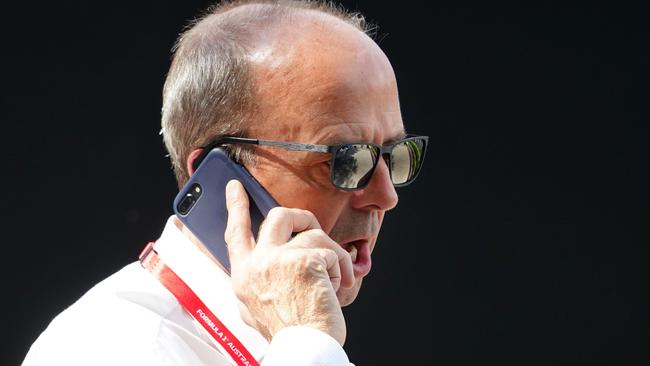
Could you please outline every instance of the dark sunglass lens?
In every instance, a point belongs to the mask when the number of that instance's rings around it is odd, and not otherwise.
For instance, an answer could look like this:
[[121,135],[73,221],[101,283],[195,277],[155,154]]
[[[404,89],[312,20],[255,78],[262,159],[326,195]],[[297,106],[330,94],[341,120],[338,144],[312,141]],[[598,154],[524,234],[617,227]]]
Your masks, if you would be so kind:
[[402,142],[394,146],[391,156],[391,177],[393,184],[400,185],[410,183],[416,176],[422,164],[424,156],[424,140],[420,139],[410,139]]
[[355,189],[364,186],[372,176],[373,169],[377,159],[378,151],[375,146],[363,144],[344,145],[334,153],[334,157],[332,169],[332,180],[335,186],[346,189]]

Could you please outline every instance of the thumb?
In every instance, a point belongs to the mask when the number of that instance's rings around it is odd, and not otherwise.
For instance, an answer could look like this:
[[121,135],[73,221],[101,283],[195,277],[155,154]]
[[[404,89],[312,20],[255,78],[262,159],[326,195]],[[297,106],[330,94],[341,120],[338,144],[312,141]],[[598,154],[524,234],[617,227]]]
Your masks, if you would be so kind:
[[228,218],[224,238],[227,244],[231,266],[231,272],[243,261],[247,258],[249,253],[254,249],[255,241],[251,229],[251,222],[249,208],[249,201],[248,196],[244,188],[240,182],[236,180],[230,180],[226,187],[226,201],[228,213]]

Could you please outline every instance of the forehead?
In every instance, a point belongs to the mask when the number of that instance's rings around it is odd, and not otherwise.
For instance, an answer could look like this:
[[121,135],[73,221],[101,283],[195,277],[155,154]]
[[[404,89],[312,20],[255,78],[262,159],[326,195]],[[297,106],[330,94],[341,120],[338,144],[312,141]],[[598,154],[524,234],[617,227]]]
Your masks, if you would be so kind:
[[297,35],[294,28],[280,29],[274,37],[267,37],[251,55],[260,104],[258,123],[253,127],[257,136],[266,138],[313,143],[332,143],[362,141],[382,143],[404,133],[400,110],[395,76],[389,61],[381,50],[370,38],[350,25],[336,19],[317,19],[301,24],[301,32]]

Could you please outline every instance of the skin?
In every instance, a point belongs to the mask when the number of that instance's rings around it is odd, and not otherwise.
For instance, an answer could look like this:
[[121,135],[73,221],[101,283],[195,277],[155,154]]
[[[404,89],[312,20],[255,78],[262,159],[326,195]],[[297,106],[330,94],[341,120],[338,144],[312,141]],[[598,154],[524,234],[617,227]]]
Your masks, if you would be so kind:
[[[232,182],[227,188],[229,219],[226,235],[231,257],[233,286],[242,303],[242,317],[270,339],[281,328],[292,325],[309,325],[325,331],[343,344],[345,339],[345,324],[340,308],[351,303],[356,298],[367,271],[357,272],[347,251],[351,241],[361,239],[368,253],[373,252],[385,212],[397,206],[398,198],[391,181],[386,162],[382,159],[369,185],[364,190],[348,192],[337,189],[330,183],[329,154],[299,152],[260,146],[257,151],[258,161],[249,170],[283,208],[273,210],[263,225],[257,243],[253,240],[248,213],[248,201],[241,185]],[[387,57],[369,37],[351,26],[335,18],[315,12],[305,12],[289,25],[277,27],[260,40],[251,55],[258,88],[258,121],[249,132],[249,136],[264,139],[319,144],[354,142],[388,143],[404,135],[395,76]],[[188,167],[198,153],[198,149],[188,157]],[[290,240],[291,233],[300,233]]]
[[[391,65],[384,53],[371,39],[348,24],[326,16],[315,15],[304,19],[304,24],[280,30],[278,36],[260,46],[266,50],[265,57],[257,60],[258,85],[262,85],[260,100],[267,102],[262,104],[260,116],[268,116],[250,134],[255,137],[307,143],[328,144],[351,142],[369,142],[384,144],[402,136],[404,129],[401,117],[396,80]],[[382,161],[368,187],[359,192],[344,192],[331,185],[329,167],[330,155],[286,151],[270,148],[262,148],[260,163],[250,170],[282,206],[302,208],[313,213],[323,229],[334,240],[340,243],[360,237],[367,237],[372,252],[385,212],[396,206],[398,198],[390,179],[387,165]],[[364,276],[358,276],[352,289],[341,289],[337,294],[341,305],[347,305],[356,298]],[[294,31],[297,27],[304,30],[300,35]]]

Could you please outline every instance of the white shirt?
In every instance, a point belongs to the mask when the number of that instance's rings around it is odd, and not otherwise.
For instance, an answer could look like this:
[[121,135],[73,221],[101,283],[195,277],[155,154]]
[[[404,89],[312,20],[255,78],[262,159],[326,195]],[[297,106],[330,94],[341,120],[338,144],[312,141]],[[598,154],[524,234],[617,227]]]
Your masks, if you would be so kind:
[[[147,270],[135,261],[95,286],[71,306],[56,317],[31,347],[23,363],[24,366],[56,365],[138,365],[233,365],[233,361],[208,334],[181,306],[169,291]],[[216,264],[202,253],[176,226],[173,215],[168,221],[160,238],[153,247],[162,260],[188,284],[196,294],[262,365],[350,365],[342,346],[326,333],[309,327],[290,327],[280,330],[269,344],[261,334],[243,322],[240,316],[236,297],[232,289],[229,276]]]

